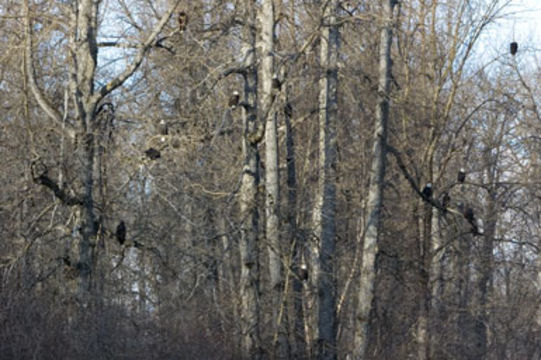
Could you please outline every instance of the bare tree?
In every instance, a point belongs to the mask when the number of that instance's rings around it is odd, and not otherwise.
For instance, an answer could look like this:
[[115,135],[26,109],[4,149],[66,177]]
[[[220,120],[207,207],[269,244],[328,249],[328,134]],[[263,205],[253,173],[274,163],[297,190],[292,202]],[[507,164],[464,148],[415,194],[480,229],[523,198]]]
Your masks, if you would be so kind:
[[367,211],[369,216],[364,234],[360,234],[363,239],[362,261],[359,291],[359,305],[356,316],[355,353],[356,358],[365,358],[368,336],[369,317],[374,295],[374,285],[376,269],[375,261],[378,250],[377,246],[380,229],[382,201],[385,170],[387,131],[387,126],[389,114],[389,94],[391,78],[391,51],[393,16],[396,0],[388,0],[383,3],[382,27],[380,41],[378,93],[380,98],[376,110],[373,144],[373,158],[368,199]]
[[[65,8],[69,15],[68,21],[70,32],[68,34],[71,51],[69,55],[70,61],[68,68],[69,82],[67,86],[74,110],[75,122],[70,135],[79,139],[77,154],[81,162],[78,190],[79,197],[68,197],[62,189],[62,184],[56,184],[44,173],[36,174],[41,184],[50,188],[60,200],[69,206],[79,206],[81,211],[81,237],[79,245],[79,292],[82,301],[89,301],[88,296],[91,292],[91,278],[96,259],[92,259],[93,249],[96,244],[96,238],[100,224],[96,216],[95,205],[95,179],[96,135],[99,131],[100,125],[97,120],[99,102],[131,77],[141,64],[150,48],[155,44],[158,36],[180,2],[176,1],[164,14],[145,40],[141,44],[130,65],[100,88],[95,89],[98,54],[98,43],[97,43],[99,4],[89,0],[79,1],[73,8]],[[29,1],[25,1],[25,15],[26,61],[28,81],[31,90],[41,109],[61,127],[62,116],[45,97],[36,82],[34,64],[34,49]]]
[[315,308],[317,312],[316,355],[318,359],[336,359],[336,291],[334,273],[336,227],[335,223],[337,150],[336,137],[336,126],[338,114],[338,68],[339,30],[336,23],[337,19],[338,2],[331,1],[323,3],[319,56],[321,72],[319,82],[319,147],[318,186],[313,215],[314,231],[314,239],[311,244],[311,281],[317,292]]

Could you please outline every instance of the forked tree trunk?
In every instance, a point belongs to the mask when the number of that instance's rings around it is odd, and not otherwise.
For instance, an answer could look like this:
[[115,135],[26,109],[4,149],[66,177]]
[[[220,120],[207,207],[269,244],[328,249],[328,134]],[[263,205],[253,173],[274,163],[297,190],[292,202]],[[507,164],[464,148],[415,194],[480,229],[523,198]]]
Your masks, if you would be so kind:
[[354,358],[364,360],[367,346],[370,313],[374,296],[376,266],[375,262],[378,249],[377,246],[380,229],[382,201],[385,169],[387,126],[389,114],[389,99],[391,60],[391,48],[393,17],[394,8],[396,4],[396,0],[385,0],[383,3],[384,13],[382,17],[384,22],[381,32],[379,60],[379,76],[378,91],[380,98],[376,110],[374,133],[374,143],[372,153],[372,161],[367,209],[368,219],[363,239],[362,238],[363,249],[360,281],[358,297],[359,305],[356,316],[355,325],[354,346],[355,350]]

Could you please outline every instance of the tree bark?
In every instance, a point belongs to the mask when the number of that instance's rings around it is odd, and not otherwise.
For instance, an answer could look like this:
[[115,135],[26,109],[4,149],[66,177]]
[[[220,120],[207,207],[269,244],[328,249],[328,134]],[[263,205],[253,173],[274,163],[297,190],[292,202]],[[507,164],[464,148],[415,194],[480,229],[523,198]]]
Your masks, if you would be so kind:
[[317,312],[317,334],[316,355],[317,359],[336,359],[336,295],[333,263],[334,259],[336,228],[335,222],[336,204],[336,163],[337,159],[336,126],[338,111],[337,94],[338,70],[339,32],[336,22],[337,1],[330,1],[324,5],[323,16],[323,24],[320,37],[320,63],[322,76],[319,81],[319,143],[318,188],[313,217],[315,239],[312,243],[312,265],[313,271],[312,280],[317,291],[317,304],[314,308]]
[[360,359],[366,358],[366,353],[369,325],[369,317],[374,297],[374,291],[376,267],[375,261],[378,250],[378,240],[380,229],[382,201],[385,170],[387,127],[389,112],[389,97],[391,66],[391,50],[393,15],[394,8],[396,4],[396,0],[384,0],[384,24],[381,31],[379,61],[379,72],[378,93],[380,97],[376,110],[376,115],[374,131],[374,143],[372,153],[372,161],[367,209],[369,216],[364,234],[360,234],[362,238],[363,249],[360,281],[358,297],[359,305],[356,316],[356,325],[354,338],[355,358]]
[[419,360],[425,360],[429,358],[430,354],[429,318],[430,312],[431,294],[430,281],[430,273],[432,262],[432,230],[433,214],[431,204],[427,203],[419,199],[422,211],[422,215],[420,219],[421,227],[421,235],[419,241],[419,278],[420,282],[419,297],[419,304],[417,322],[417,355]]
[[295,151],[294,133],[291,121],[291,115],[292,109],[288,97],[288,90],[286,90],[285,97],[284,117],[285,125],[286,149],[287,185],[287,232],[289,235],[289,240],[293,247],[292,261],[293,277],[292,285],[293,295],[293,309],[292,318],[293,319],[292,359],[306,359],[306,344],[304,322],[303,299],[303,286],[301,276],[301,271],[302,253],[305,245],[302,237],[298,233],[296,218],[297,208],[297,191],[296,174]]
[[[248,45],[245,57],[245,67],[249,69],[244,78],[244,93],[246,106],[243,107],[242,121],[243,127],[243,136],[242,147],[243,165],[240,194],[241,237],[240,242],[240,258],[241,262],[240,283],[240,307],[241,351],[243,359],[260,359],[262,355],[259,328],[260,309],[259,304],[259,247],[258,240],[259,214],[257,201],[258,197],[258,188],[260,179],[259,168],[260,159],[258,145],[260,141],[257,113],[257,87],[258,81],[257,74],[254,70],[255,62],[255,35],[252,26],[246,26],[245,40]],[[246,20],[249,24],[253,24],[255,20],[255,14],[254,5],[251,1],[247,1],[246,6],[247,13]]]
[[270,278],[269,293],[272,311],[272,319],[274,336],[273,345],[274,358],[283,359],[289,358],[288,343],[285,328],[285,324],[280,317],[282,303],[284,282],[281,255],[281,245],[279,239],[280,230],[279,225],[280,192],[279,183],[279,163],[277,125],[277,118],[273,105],[278,89],[273,87],[274,75],[274,9],[273,0],[263,0],[257,14],[258,31],[256,44],[258,65],[258,121],[265,123],[265,226]]

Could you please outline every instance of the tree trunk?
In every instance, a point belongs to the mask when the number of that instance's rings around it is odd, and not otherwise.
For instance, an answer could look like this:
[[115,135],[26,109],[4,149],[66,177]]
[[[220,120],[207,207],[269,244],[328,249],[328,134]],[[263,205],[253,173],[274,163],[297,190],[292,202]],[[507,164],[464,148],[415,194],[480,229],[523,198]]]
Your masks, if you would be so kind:
[[317,312],[317,334],[316,355],[318,359],[336,359],[336,295],[333,263],[334,259],[336,228],[335,222],[336,194],[336,163],[337,159],[336,136],[336,124],[338,112],[337,94],[338,76],[338,69],[337,64],[339,45],[339,34],[338,27],[334,24],[336,20],[337,1],[330,1],[325,7],[323,13],[323,24],[320,39],[320,64],[322,71],[322,75],[319,81],[319,160],[318,189],[313,218],[315,239],[312,243],[312,255],[313,279],[314,285],[317,290],[317,304],[314,308]]
[[[244,77],[244,99],[247,106],[243,107],[242,121],[243,127],[242,153],[244,157],[240,193],[240,210],[241,226],[240,253],[241,268],[240,277],[240,309],[241,351],[243,359],[261,359],[261,347],[259,327],[259,248],[258,239],[259,215],[257,200],[260,177],[259,172],[259,153],[258,144],[260,140],[257,113],[257,74],[253,69],[255,62],[255,35],[252,26],[247,26],[245,40],[249,46],[245,59],[246,68],[251,69]],[[253,24],[255,17],[254,6],[251,1],[247,1],[247,13],[246,20],[249,24]]]
[[[474,354],[479,359],[484,359],[487,357],[488,345],[488,332],[489,316],[490,312],[488,308],[492,290],[493,257],[494,238],[496,233],[496,229],[498,217],[497,200],[497,187],[495,184],[500,180],[497,178],[498,154],[492,155],[491,151],[485,151],[485,164],[487,167],[487,176],[486,181],[490,185],[487,191],[487,200],[483,224],[483,236],[481,240],[479,275],[477,284],[478,298],[478,302],[474,320],[474,331],[475,335],[474,348]],[[500,144],[503,139],[499,139]]]
[[274,63],[274,6],[272,0],[263,0],[257,14],[258,31],[256,44],[258,64],[258,121],[265,123],[265,219],[266,241],[269,260],[269,270],[270,276],[269,293],[272,311],[272,319],[274,336],[273,345],[274,358],[284,359],[289,357],[288,344],[285,328],[285,324],[280,317],[283,296],[283,275],[281,255],[281,245],[279,239],[279,208],[280,202],[278,140],[277,133],[277,118],[273,106],[275,96],[278,89],[273,87]]
[[422,216],[420,220],[422,229],[419,241],[419,276],[420,282],[419,301],[419,305],[417,321],[417,346],[418,353],[417,355],[419,360],[425,360],[429,358],[430,354],[430,339],[428,326],[429,322],[430,304],[431,292],[429,279],[430,279],[431,258],[432,228],[433,214],[431,205],[421,200],[420,207],[423,211]]
[[97,62],[97,46],[96,41],[98,6],[96,2],[89,0],[83,0],[78,3],[76,26],[77,32],[75,57],[76,61],[75,67],[77,82],[72,84],[75,88],[76,110],[80,123],[80,130],[81,141],[79,145],[80,149],[81,169],[80,173],[83,192],[82,223],[81,232],[82,236],[79,248],[79,264],[81,268],[79,282],[79,295],[82,301],[88,301],[88,296],[91,290],[91,278],[93,271],[92,247],[95,246],[97,231],[95,211],[94,184],[95,127],[95,114],[96,102],[93,98],[94,92],[94,78]]
[[[245,359],[258,359],[260,355],[259,322],[259,255],[257,234],[259,222],[259,214],[257,206],[257,195],[259,180],[259,156],[257,143],[253,143],[245,138],[243,142],[243,154],[244,160],[240,193],[240,213],[242,221],[241,228],[240,253],[241,261],[240,289],[241,309],[240,307],[241,319],[242,352]],[[255,121],[255,117],[250,118],[250,114],[245,114],[243,121],[249,128],[249,123]]]
[[373,163],[371,167],[370,182],[367,207],[368,219],[363,239],[363,249],[360,282],[358,298],[359,304],[356,316],[356,325],[354,338],[355,358],[364,360],[367,346],[370,313],[374,296],[375,272],[376,274],[375,262],[378,249],[377,245],[380,230],[381,214],[385,169],[387,126],[389,114],[389,97],[391,66],[391,49],[393,14],[394,8],[396,4],[395,0],[385,0],[384,5],[384,13],[383,18],[385,22],[381,31],[379,62],[379,76],[378,91],[380,98],[376,110],[376,115],[374,131],[374,142],[372,154]]
[[292,316],[293,320],[292,359],[306,359],[306,347],[304,323],[303,298],[303,281],[301,272],[302,254],[304,246],[303,238],[298,233],[296,218],[297,208],[297,194],[296,175],[295,152],[294,137],[293,128],[291,122],[291,110],[286,89],[284,119],[285,123],[286,139],[287,193],[287,233],[293,248],[292,260],[293,278],[292,286],[293,290],[293,312]]
[[448,270],[445,263],[447,250],[444,245],[444,238],[449,238],[448,234],[444,233],[445,216],[440,213],[438,209],[432,207],[432,244],[431,248],[432,254],[430,268],[430,290],[431,294],[430,303],[430,322],[429,324],[430,358],[438,358],[440,352],[434,345],[439,343],[442,338],[444,306],[444,292],[447,285],[445,279],[445,274]]

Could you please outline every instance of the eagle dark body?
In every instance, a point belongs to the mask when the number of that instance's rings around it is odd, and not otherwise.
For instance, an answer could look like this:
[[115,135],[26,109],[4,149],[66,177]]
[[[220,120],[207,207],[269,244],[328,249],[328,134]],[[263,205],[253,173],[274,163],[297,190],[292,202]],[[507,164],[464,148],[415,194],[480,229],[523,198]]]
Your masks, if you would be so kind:
[[467,206],[464,211],[464,217],[470,222],[474,221],[475,220],[474,213],[473,209],[469,206]]
[[239,93],[236,91],[235,90],[229,99],[228,104],[229,108],[234,109],[236,108],[239,103],[240,97]]
[[307,265],[302,264],[299,269],[299,278],[303,281],[304,281],[308,280],[309,274],[308,275],[308,270],[306,266]]
[[161,157],[161,154],[159,150],[152,148],[150,148],[145,151],[146,156],[151,160],[155,160]]
[[422,195],[426,198],[428,199],[431,198],[433,192],[432,185],[433,184],[429,183],[423,188],[422,193]]
[[470,206],[466,206],[463,214],[466,220],[470,223],[471,227],[471,232],[475,235],[479,235],[479,232],[477,224],[475,218],[474,209]]
[[116,238],[120,245],[123,245],[126,239],[126,226],[123,220],[121,220],[116,229]]
[[178,20],[179,26],[179,31],[181,31],[181,32],[185,30],[188,22],[188,17],[186,12],[184,11],[180,11],[182,12],[179,12]]
[[293,110],[291,103],[288,102],[284,107],[284,114],[289,118],[293,117],[292,116]]
[[515,56],[514,55],[518,52],[518,43],[516,42],[511,42],[510,45],[510,51],[511,55]]
[[281,90],[282,82],[277,78],[279,77],[275,76],[272,79],[272,88],[277,90]]
[[460,183],[464,183],[466,175],[465,169],[461,168],[458,173],[457,176],[457,181]]
[[451,200],[450,196],[448,192],[444,192],[442,195],[441,202],[441,204],[443,208],[447,208],[450,204]]
[[163,119],[161,119],[158,126],[159,134],[162,135],[168,135],[168,126],[165,120]]

